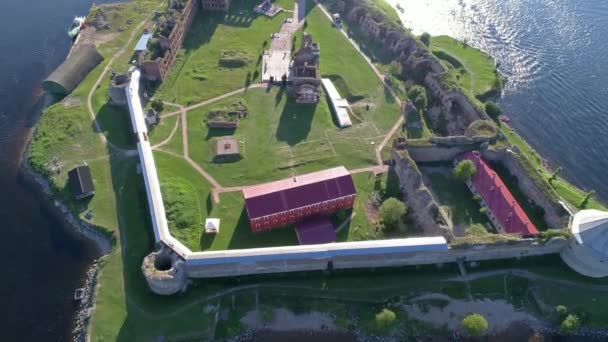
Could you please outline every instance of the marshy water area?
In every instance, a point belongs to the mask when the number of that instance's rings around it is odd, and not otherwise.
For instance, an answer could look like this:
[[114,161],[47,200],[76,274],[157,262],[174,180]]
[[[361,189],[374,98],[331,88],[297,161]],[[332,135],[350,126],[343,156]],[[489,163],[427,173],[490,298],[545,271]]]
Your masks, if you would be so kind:
[[[2,310],[4,314],[0,324],[3,341],[65,341],[71,338],[72,318],[76,307],[73,302],[74,290],[81,286],[86,272],[92,261],[97,255],[93,245],[75,234],[53,210],[54,203],[45,199],[37,187],[19,175],[19,162],[25,146],[45,104],[52,100],[44,96],[40,89],[40,83],[66,56],[72,44],[66,33],[75,15],[86,14],[94,0],[55,0],[51,1],[0,1],[0,31],[5,33],[0,38],[0,165],[0,218],[3,240],[0,256],[4,263],[0,295],[3,299]],[[96,0],[96,3],[109,2]]]

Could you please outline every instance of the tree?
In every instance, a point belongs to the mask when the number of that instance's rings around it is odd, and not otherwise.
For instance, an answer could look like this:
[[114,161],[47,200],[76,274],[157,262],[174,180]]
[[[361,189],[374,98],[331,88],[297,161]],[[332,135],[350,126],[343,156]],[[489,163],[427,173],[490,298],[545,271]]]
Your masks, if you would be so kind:
[[586,193],[584,197],[579,204],[579,208],[586,208],[587,205],[592,196],[596,193],[595,192],[594,190],[590,190],[590,191]]
[[426,89],[424,87],[416,85],[416,86],[411,87],[408,93],[408,97],[416,107],[417,109],[421,110],[425,110],[428,104],[428,98],[426,93]]
[[573,332],[577,330],[580,326],[580,321],[579,317],[573,314],[570,314],[566,316],[566,317],[562,322],[560,326],[561,329],[566,332]]
[[420,40],[428,47],[430,45],[431,37],[429,33],[425,32],[420,36]]
[[453,171],[453,177],[457,179],[462,181],[466,181],[470,179],[476,172],[477,171],[476,166],[471,160],[461,160],[456,166]]
[[383,222],[387,228],[393,228],[397,226],[407,212],[407,209],[404,203],[395,198],[389,198],[384,201],[380,207],[379,212],[381,218]]
[[463,327],[469,335],[474,336],[481,336],[485,334],[488,328],[488,323],[484,316],[477,314],[469,314],[463,319],[462,324]]
[[375,315],[375,320],[376,324],[379,328],[384,329],[388,328],[394,322],[396,318],[396,315],[392,310],[385,308],[383,310]]
[[548,179],[549,183],[551,183],[556,180],[559,174],[562,170],[561,166],[560,168],[559,166],[551,175]]
[[155,99],[151,102],[151,106],[154,111],[158,113],[162,112],[164,108],[164,103],[159,99]]
[[495,119],[499,117],[502,113],[502,111],[500,107],[496,104],[494,102],[490,102],[490,101],[485,103],[485,110],[487,114],[491,117]]

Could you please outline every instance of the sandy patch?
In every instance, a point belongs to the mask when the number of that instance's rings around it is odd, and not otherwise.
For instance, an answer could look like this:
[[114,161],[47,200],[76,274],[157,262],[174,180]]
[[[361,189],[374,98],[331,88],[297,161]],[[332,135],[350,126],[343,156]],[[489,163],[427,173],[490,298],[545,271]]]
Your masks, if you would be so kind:
[[334,320],[329,315],[319,312],[312,312],[301,314],[296,314],[286,309],[278,308],[280,309],[273,309],[274,318],[269,322],[265,322],[261,319],[259,310],[253,310],[248,312],[240,321],[250,329],[264,329],[278,331],[309,330],[315,331],[326,330],[337,330]]

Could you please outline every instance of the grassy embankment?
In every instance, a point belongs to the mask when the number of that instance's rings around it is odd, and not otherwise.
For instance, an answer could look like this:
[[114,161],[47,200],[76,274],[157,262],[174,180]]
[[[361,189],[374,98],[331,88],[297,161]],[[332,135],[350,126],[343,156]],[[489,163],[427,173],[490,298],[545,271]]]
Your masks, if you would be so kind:
[[489,96],[499,93],[502,86],[502,81],[492,58],[480,50],[469,46],[448,36],[437,36],[431,38],[430,50],[443,64],[448,69],[448,73],[458,76],[458,84],[466,91],[468,95],[482,101]]

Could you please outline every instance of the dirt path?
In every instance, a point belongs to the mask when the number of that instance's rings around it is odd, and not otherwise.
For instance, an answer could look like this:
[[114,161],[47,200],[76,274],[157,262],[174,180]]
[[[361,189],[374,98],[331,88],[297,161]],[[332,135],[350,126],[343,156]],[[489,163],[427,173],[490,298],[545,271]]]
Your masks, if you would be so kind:
[[[220,100],[242,93],[244,93],[249,89],[253,89],[266,87],[266,84],[258,83],[254,83],[247,87],[244,87],[207,100],[205,100],[196,104],[185,107],[181,106],[182,105],[166,102],[166,104],[184,108],[182,110],[189,111],[199,108]],[[182,109],[176,111],[161,115],[161,118],[164,118],[181,114]]]
[[157,144],[153,146],[152,147],[153,150],[158,148],[161,147],[169,142],[173,137],[177,131],[180,122],[180,118],[178,118],[172,131],[169,136],[164,140]]

